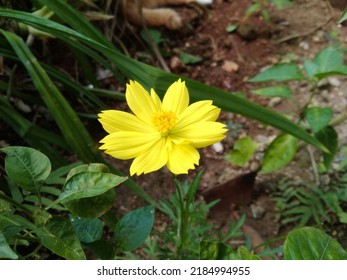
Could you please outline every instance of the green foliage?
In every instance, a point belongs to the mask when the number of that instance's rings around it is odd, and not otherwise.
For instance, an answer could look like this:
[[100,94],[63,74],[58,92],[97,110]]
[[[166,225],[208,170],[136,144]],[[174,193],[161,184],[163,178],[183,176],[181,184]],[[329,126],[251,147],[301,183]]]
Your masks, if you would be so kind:
[[148,206],[141,208],[137,209],[129,213],[120,219],[117,223],[114,230],[114,235],[116,250],[118,252],[131,251],[136,249],[147,238],[151,231],[154,223],[154,210],[153,206]]
[[305,118],[313,132],[316,133],[328,125],[332,117],[333,113],[331,108],[310,107],[305,110]]
[[263,160],[261,164],[261,168],[260,173],[269,173],[274,171],[284,166],[290,162],[296,154],[297,146],[297,138],[286,134],[284,134],[277,137],[270,145],[266,151]]
[[338,242],[328,235],[322,231],[318,229],[314,228],[305,227],[298,229],[294,230],[289,233],[286,240],[284,244],[284,256],[286,260],[347,260],[347,253]]
[[233,148],[226,157],[227,160],[236,165],[245,166],[252,157],[257,147],[257,143],[252,140],[250,136],[244,136],[246,137],[241,138],[235,143]]
[[187,64],[195,64],[202,61],[202,58],[197,56],[192,55],[188,53],[182,52],[180,52],[180,59],[182,63],[186,65]]
[[252,94],[253,93],[264,96],[273,97],[285,97],[287,98],[292,97],[292,93],[290,89],[286,86],[272,86],[274,87],[269,87],[252,90]]
[[279,220],[281,225],[295,224],[300,227],[313,222],[318,224],[322,224],[326,223],[332,225],[340,222],[344,223],[343,217],[345,217],[345,213],[343,207],[345,208],[347,200],[346,191],[347,184],[339,180],[331,183],[331,186],[319,187],[309,184],[299,183],[301,184],[295,184],[288,181],[283,181],[278,184],[278,191],[273,194],[273,197],[276,204],[276,208],[279,213],[277,219]]
[[303,80],[304,78],[300,69],[295,63],[282,63],[271,67],[265,70],[249,80],[249,82],[262,82],[275,81],[280,82],[296,80]]
[[[37,253],[42,246],[54,254],[66,259],[86,259],[84,245],[102,256],[114,257],[114,252],[120,252],[117,247],[127,250],[134,250],[148,236],[153,224],[153,206],[144,207],[144,210],[131,212],[121,219],[115,228],[107,229],[115,232],[115,243],[107,246],[112,248],[105,249],[105,243],[101,241],[104,225],[103,219],[95,219],[109,211],[113,204],[115,197],[114,187],[124,182],[128,178],[118,176],[111,173],[106,165],[100,164],[94,164],[64,167],[51,173],[51,165],[49,159],[40,152],[32,148],[22,147],[8,147],[1,150],[6,154],[5,161],[6,178],[8,182],[7,186],[1,185],[0,198],[0,258],[23,259],[41,256]],[[33,252],[26,255],[23,253],[30,242],[35,243],[37,247]],[[63,175],[67,176],[63,188],[59,183]],[[75,214],[69,219],[65,219],[63,212]],[[50,187],[47,183],[55,184]]]

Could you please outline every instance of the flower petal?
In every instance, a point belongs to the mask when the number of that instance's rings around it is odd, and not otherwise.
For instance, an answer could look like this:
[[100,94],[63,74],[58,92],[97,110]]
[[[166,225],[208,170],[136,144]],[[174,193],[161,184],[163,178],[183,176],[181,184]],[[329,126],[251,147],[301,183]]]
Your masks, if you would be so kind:
[[177,117],[178,116],[188,107],[189,101],[189,97],[188,90],[185,84],[185,82],[182,82],[179,78],[179,80],[173,83],[168,89],[163,99],[162,107],[163,111],[176,113]]
[[197,122],[212,121],[216,121],[219,115],[221,110],[212,104],[212,101],[208,100],[204,101],[201,101],[193,103],[186,108],[180,116],[180,117],[176,125],[172,130],[173,132],[186,126]]
[[138,175],[144,174],[158,170],[166,164],[168,160],[168,155],[166,145],[166,138],[160,138],[154,145],[144,153],[135,158],[130,168],[130,172],[131,176],[135,174]]
[[155,107],[155,109],[158,113],[161,109],[161,101],[159,97],[154,90],[155,89],[151,89],[151,98]]
[[106,153],[116,158],[125,160],[128,159],[135,158],[142,154],[146,153],[155,143],[161,139],[160,133],[147,133],[131,131],[118,131],[120,132],[115,132],[103,138],[99,143],[104,143],[99,149],[105,150],[105,154]]
[[197,166],[199,163],[200,156],[198,152],[195,148],[190,145],[177,145],[173,143],[171,143],[171,147],[169,151],[168,161],[166,165],[171,172],[175,174],[187,174],[189,169],[194,169],[196,164]]
[[220,141],[226,137],[225,133],[227,130],[224,124],[218,122],[206,121],[204,122],[200,122],[189,125],[181,129],[171,132],[170,136],[173,142],[177,142],[187,140],[193,147],[200,148],[208,146]]
[[102,125],[105,131],[109,133],[120,131],[127,131],[148,132],[153,132],[155,131],[152,126],[150,126],[146,123],[141,120],[134,115],[126,112],[115,110],[106,110],[101,112],[98,116],[99,116],[99,121]]
[[138,82],[130,81],[130,84],[127,84],[126,93],[126,99],[129,106],[133,113],[140,119],[148,124],[151,124],[153,113],[157,111],[156,106],[151,97],[148,93]]

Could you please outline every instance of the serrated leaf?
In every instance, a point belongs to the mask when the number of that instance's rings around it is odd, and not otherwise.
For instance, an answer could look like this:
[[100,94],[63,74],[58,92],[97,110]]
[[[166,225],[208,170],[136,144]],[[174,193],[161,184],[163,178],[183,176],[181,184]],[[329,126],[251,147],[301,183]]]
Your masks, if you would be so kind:
[[327,126],[315,133],[316,138],[327,147],[330,153],[324,153],[323,151],[323,162],[326,169],[330,169],[329,168],[337,152],[338,148],[338,135],[334,128],[330,126]]
[[305,117],[313,132],[315,133],[322,129],[328,125],[332,117],[333,113],[332,109],[328,107],[324,108],[318,107],[310,107],[305,110]]
[[302,80],[304,79],[304,78],[299,67],[296,64],[292,63],[282,63],[273,66],[265,70],[249,80],[249,82],[257,82],[278,81]]
[[8,175],[11,180],[24,189],[28,191],[37,193],[49,175],[51,170],[51,165],[48,157],[33,148],[13,146],[4,148],[0,150],[6,153],[5,164],[5,168]]
[[230,152],[225,158],[233,164],[241,166],[245,166],[247,163],[252,157],[257,147],[257,143],[253,141],[251,137],[249,136],[245,136],[247,137],[240,138],[235,144],[233,148]]
[[5,237],[1,231],[0,232],[0,259],[18,259],[18,258],[17,254],[13,251],[7,242],[7,241]]
[[110,173],[89,173],[83,172],[77,174],[70,178],[64,186],[63,191],[59,197],[60,201],[64,203],[68,201],[84,198],[92,197],[100,195],[113,188],[118,185],[127,180],[127,177],[123,177]]
[[259,88],[261,89],[251,90],[252,94],[253,93],[264,96],[273,97],[292,97],[292,91],[286,86],[271,86],[273,87]]
[[103,231],[104,224],[103,223],[100,219],[85,219],[78,217],[71,217],[70,220],[73,226],[74,227],[80,241],[84,243],[91,243],[96,241],[100,239],[102,235]]
[[292,160],[296,153],[297,147],[297,138],[287,134],[283,134],[275,138],[275,139],[266,150],[263,160],[261,164],[262,168],[261,167],[260,173],[268,173],[272,172],[281,168],[287,164]]
[[72,225],[69,221],[64,218],[59,216],[55,216],[51,221],[44,226],[38,229],[37,233],[43,245],[54,253],[66,259],[73,260],[84,260],[85,256],[79,240],[77,235]]
[[134,210],[122,217],[118,222],[114,230],[114,235],[116,247],[117,252],[131,251],[136,249],[147,238],[151,231],[154,223],[154,207],[150,205],[145,207]]
[[328,235],[322,231],[318,229],[310,227],[305,227],[298,229],[294,230],[289,233],[284,243],[284,256],[286,260],[347,260],[347,253],[338,242]]

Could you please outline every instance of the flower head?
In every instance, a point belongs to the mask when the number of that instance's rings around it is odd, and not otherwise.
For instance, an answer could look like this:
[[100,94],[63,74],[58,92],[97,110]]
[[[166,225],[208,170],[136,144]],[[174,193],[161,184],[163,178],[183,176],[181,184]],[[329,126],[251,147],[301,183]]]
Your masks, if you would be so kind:
[[133,159],[130,169],[130,175],[153,172],[166,165],[173,174],[187,174],[189,169],[194,169],[199,163],[200,156],[196,148],[202,148],[224,139],[226,130],[225,125],[216,121],[220,113],[220,109],[213,105],[210,100],[196,102],[189,105],[189,93],[184,81],[178,80],[169,87],[162,101],[160,99],[153,89],[148,93],[139,83],[132,81],[126,87],[126,100],[133,114],[116,110],[110,110],[102,111],[99,115],[99,120],[104,128],[109,134],[99,142],[104,143],[100,148],[113,157],[124,160]]

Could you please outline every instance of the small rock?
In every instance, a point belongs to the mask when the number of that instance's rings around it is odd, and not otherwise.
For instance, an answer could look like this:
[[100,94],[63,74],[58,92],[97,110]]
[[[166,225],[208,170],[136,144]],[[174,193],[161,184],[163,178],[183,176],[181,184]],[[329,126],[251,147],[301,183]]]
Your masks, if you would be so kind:
[[341,85],[341,81],[336,77],[328,77],[328,80],[329,84],[335,87],[339,87]]
[[266,211],[262,206],[255,204],[251,204],[250,208],[251,210],[252,217],[255,219],[261,219],[264,215]]
[[319,88],[325,87],[329,85],[329,83],[328,79],[325,78],[325,79],[320,80],[317,85],[318,89]]
[[216,143],[212,145],[213,150],[217,153],[223,153],[224,149],[223,145],[219,142]]
[[310,48],[310,46],[308,42],[304,41],[302,41],[301,43],[300,41],[299,47],[300,47],[305,50],[309,50]]
[[272,108],[278,105],[282,102],[282,99],[279,97],[275,97],[271,99],[268,104],[268,107]]
[[177,56],[173,56],[170,61],[170,68],[173,69],[178,69],[182,67],[183,65],[179,57]]
[[222,69],[227,72],[233,73],[238,71],[239,67],[239,65],[233,61],[227,60],[225,60],[222,66]]

